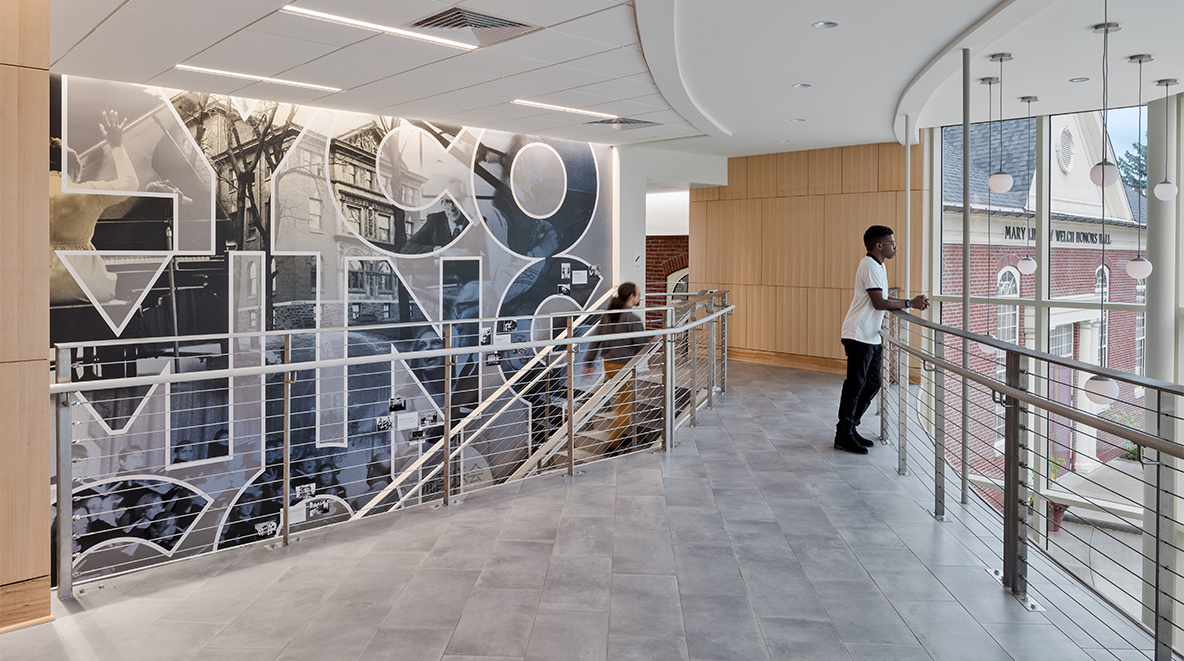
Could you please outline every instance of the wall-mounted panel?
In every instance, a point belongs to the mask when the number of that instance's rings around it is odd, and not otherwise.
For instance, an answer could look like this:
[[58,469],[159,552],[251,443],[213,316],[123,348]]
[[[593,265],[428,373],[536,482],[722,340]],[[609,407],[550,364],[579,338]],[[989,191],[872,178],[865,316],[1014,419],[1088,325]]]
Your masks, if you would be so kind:
[[847,146],[842,148],[843,176],[842,175],[843,193],[854,193],[873,192],[878,190],[879,180],[879,144]]
[[821,196],[802,196],[764,199],[762,209],[762,272],[761,279],[766,285],[811,287],[824,285],[823,267],[828,257],[822,249],[826,238],[825,221],[825,198]]
[[[903,191],[905,187],[905,162],[904,147],[897,143],[884,143],[879,145],[879,191]],[[929,185],[928,179],[924,175],[924,144],[912,145],[911,164],[912,169],[911,186],[914,190],[928,189]]]
[[45,358],[47,349],[48,325],[48,281],[45,275],[45,247],[49,242],[49,194],[45,180],[49,165],[46,137],[49,133],[49,74],[43,70],[0,66],[0,97],[12,102],[0,126],[0,153],[5,154],[0,166],[0,276],[0,309],[5,311],[0,317],[0,361],[18,361]]
[[812,150],[808,152],[809,184],[808,194],[813,195],[836,194],[843,192],[843,155],[842,148],[830,148],[832,149]]
[[6,543],[0,556],[0,585],[18,582],[49,574],[49,510],[47,506],[45,476],[50,474],[50,413],[47,387],[31,388],[30,384],[48,384],[49,371],[46,359],[36,361],[0,363],[0,420],[5,421],[4,452],[0,467],[0,501],[5,505],[0,510],[0,530]]
[[[48,230],[26,251],[51,267],[25,270],[47,284],[50,340],[98,345],[75,353],[73,378],[90,380],[267,365],[282,361],[282,335],[291,335],[295,360],[382,356],[362,369],[326,368],[299,372],[292,385],[292,494],[284,494],[276,451],[282,435],[282,377],[203,380],[155,388],[95,390],[74,414],[76,499],[62,515],[76,515],[74,549],[79,580],[275,537],[286,497],[303,516],[294,531],[386,509],[404,493],[385,489],[442,437],[447,375],[435,360],[399,360],[398,353],[443,347],[445,323],[450,323],[454,346],[473,346],[452,371],[452,420],[476,414],[476,405],[525,365],[535,350],[501,354],[479,350],[497,336],[516,343],[532,337],[531,315],[588,309],[612,290],[612,153],[607,146],[422,121],[72,77],[56,77],[47,91],[62,120],[49,127],[43,112],[36,149],[44,155],[46,135],[63,143],[38,174],[38,189],[48,194]],[[462,469],[470,486],[506,477],[545,434],[548,421],[528,409],[547,406],[549,390],[521,386],[500,437],[476,440],[465,450]],[[692,233],[722,232],[728,223],[707,224],[706,205],[760,206],[741,201],[695,203]],[[150,343],[146,338],[279,331],[270,337]],[[404,505],[439,495],[431,484]],[[44,385],[50,379],[43,359],[36,380]],[[729,240],[747,246],[743,231]],[[44,500],[47,484],[31,492]],[[113,338],[136,343],[104,345]],[[759,213],[749,221],[759,233]],[[43,563],[49,552],[33,549]]]
[[47,70],[49,66],[49,32],[50,18],[49,3],[45,0],[4,0],[0,5],[0,64]]
[[747,158],[730,158],[728,162],[728,185],[720,188],[720,200],[733,200],[744,199],[748,197],[748,170],[749,162]]

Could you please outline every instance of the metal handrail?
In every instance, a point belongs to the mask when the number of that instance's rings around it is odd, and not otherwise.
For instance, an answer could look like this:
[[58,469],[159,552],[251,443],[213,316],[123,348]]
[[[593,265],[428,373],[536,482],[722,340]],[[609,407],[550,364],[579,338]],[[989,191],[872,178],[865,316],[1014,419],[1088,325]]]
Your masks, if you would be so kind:
[[[916,324],[933,331],[931,339],[920,332],[912,334],[922,348],[932,341],[932,352],[910,345],[902,322],[879,332],[901,378],[898,386],[899,406],[897,439],[900,474],[907,474],[909,428],[907,355],[923,362],[921,374],[933,372],[932,389],[926,387],[917,398],[918,417],[922,399],[932,398],[931,418],[922,418],[921,439],[933,442],[933,517],[945,520],[945,469],[951,458],[947,455],[945,401],[950,392],[945,385],[946,372],[962,378],[961,406],[963,414],[961,452],[962,504],[966,505],[969,483],[1003,493],[990,501],[1002,516],[1002,571],[995,570],[1003,585],[1029,610],[1043,610],[1028,595],[1029,548],[1044,552],[1051,536],[1043,529],[1041,504],[1048,502],[1078,504],[1120,518],[1131,516],[1142,521],[1141,592],[1132,596],[1141,606],[1135,612],[1121,606],[1049,552],[1044,556],[1154,639],[1156,661],[1168,661],[1174,657],[1176,595],[1179,518],[1175,485],[1184,446],[1176,442],[1176,397],[1184,392],[1184,387],[1058,357],[894,311],[896,321]],[[1032,462],[1052,462],[1052,450],[1037,439],[1035,447],[1029,446],[1029,437],[1052,439],[1029,427],[1026,418],[1033,416],[1057,417],[1094,429],[1099,439],[1104,432],[1139,449],[1142,471],[1150,472],[1137,496],[1126,496],[1132,505],[1074,494],[1068,499],[1064,490],[1051,488],[1047,471],[1034,466]],[[1155,404],[1144,403],[1145,412],[1156,417],[1151,434],[1029,392],[1030,362],[1034,360],[1109,377],[1144,387],[1148,397],[1154,392]],[[997,406],[1001,406],[1003,427],[994,429],[1003,442],[1001,461],[1002,476],[970,475],[967,411],[971,403],[966,385],[973,382],[983,386]],[[946,360],[947,336],[958,337],[994,348],[1001,353],[1004,380],[981,374]],[[881,380],[881,441],[889,441],[888,379]],[[1029,538],[1029,531],[1035,531],[1037,543]],[[1034,525],[1028,518],[1034,514],[1039,517]],[[1154,451],[1144,458],[1143,449]],[[963,356],[971,352],[967,342]]]
[[1086,363],[1063,357],[1037,351],[1023,346],[1002,341],[995,338],[948,326],[896,310],[890,312],[902,321],[921,326],[950,335],[962,338],[1003,351],[1010,351],[1029,358],[1123,381],[1138,386],[1184,396],[1184,385],[1161,381],[1143,376],[1128,373],[1102,366]]
[[[1146,433],[1047,399],[1026,391],[1010,387],[994,379],[963,368],[948,361],[936,357],[882,332],[882,337],[892,345],[926,362],[985,386],[1004,395],[1042,408],[1056,414],[1151,449],[1179,458],[1184,459],[1184,445],[1177,444]],[[1018,354],[1017,349],[1007,349]]]

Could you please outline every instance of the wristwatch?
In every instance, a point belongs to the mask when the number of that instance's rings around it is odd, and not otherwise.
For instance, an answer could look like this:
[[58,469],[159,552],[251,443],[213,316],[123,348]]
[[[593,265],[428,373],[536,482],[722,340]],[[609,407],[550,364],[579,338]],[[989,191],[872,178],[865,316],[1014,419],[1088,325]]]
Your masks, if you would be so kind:
[[912,307],[912,304],[910,299],[905,299],[904,303],[904,307],[907,309]]

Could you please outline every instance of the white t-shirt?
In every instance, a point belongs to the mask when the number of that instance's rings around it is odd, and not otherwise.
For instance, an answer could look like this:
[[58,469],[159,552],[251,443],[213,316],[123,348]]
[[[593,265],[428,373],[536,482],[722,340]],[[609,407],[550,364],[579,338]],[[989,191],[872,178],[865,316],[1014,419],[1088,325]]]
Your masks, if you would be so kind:
[[868,254],[860,261],[855,278],[855,293],[842,327],[841,338],[859,341],[866,344],[881,345],[880,331],[885,311],[875,309],[869,294],[869,290],[879,290],[886,293],[888,286],[885,268],[883,264]]

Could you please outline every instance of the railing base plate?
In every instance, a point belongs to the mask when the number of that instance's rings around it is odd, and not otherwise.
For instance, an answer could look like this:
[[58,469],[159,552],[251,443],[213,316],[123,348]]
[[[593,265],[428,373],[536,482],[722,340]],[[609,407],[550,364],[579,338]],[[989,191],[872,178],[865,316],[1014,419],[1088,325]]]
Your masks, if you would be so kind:
[[[1023,606],[1025,610],[1032,612],[1046,612],[1045,608],[1037,602],[1028,594],[1018,595],[1011,591],[1007,590],[1009,594],[1015,598]],[[1002,575],[1003,573],[1001,569],[993,569],[987,568],[986,571],[1002,586],[1006,589],[1002,582]]]
[[926,510],[926,512],[938,522],[945,522],[946,519],[944,515],[939,515],[935,513],[931,510]]

